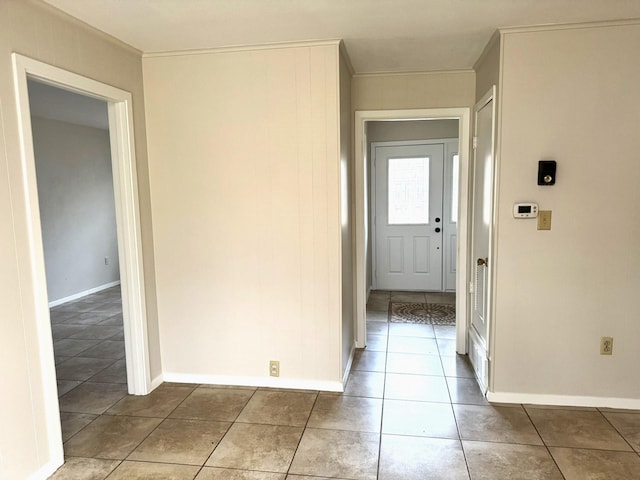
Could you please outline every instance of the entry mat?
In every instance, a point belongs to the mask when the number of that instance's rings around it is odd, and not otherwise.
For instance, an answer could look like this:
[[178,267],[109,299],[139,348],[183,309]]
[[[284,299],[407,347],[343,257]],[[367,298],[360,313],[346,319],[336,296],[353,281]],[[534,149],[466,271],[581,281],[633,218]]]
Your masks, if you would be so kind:
[[389,321],[396,323],[413,323],[437,325],[455,325],[455,305],[431,303],[413,303],[391,302],[390,306]]

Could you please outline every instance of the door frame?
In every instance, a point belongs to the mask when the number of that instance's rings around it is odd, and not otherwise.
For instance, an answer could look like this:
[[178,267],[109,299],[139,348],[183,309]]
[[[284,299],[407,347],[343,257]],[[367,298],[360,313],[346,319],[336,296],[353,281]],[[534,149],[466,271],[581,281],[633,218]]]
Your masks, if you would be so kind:
[[[407,140],[395,141],[386,141],[372,142],[370,151],[371,157],[368,164],[369,172],[373,172],[376,159],[375,147],[396,147],[420,145],[443,145],[443,177],[446,181],[447,147],[448,145],[457,144],[459,149],[459,139],[452,139]],[[376,230],[377,226],[375,222],[372,222],[371,226],[372,274],[372,288],[377,289],[376,276],[372,273],[376,271],[376,249],[377,245]],[[441,276],[442,286],[441,292],[446,292],[445,271],[445,262],[449,249],[443,231]],[[376,195],[375,178],[371,175],[371,184],[370,207],[372,214],[375,214],[376,208]],[[443,184],[443,211],[445,207],[445,189]]]
[[35,325],[30,326],[35,335],[26,335],[27,346],[38,360],[30,369],[33,373],[32,382],[37,383],[43,393],[47,430],[46,435],[51,453],[51,461],[60,465],[64,462],[52,335],[49,309],[34,153],[27,82],[28,78],[53,86],[108,102],[109,129],[122,295],[123,316],[128,392],[137,395],[145,395],[153,389],[149,364],[145,291],[133,124],[132,98],[131,93],[16,53],[12,53],[13,75],[19,129],[21,184],[12,186],[12,191],[23,191],[27,229],[27,245],[17,247],[26,249],[27,264],[20,266],[20,276],[34,294],[22,301],[30,302],[35,315]]
[[471,110],[467,107],[453,108],[385,110],[363,110],[355,111],[354,145],[355,153],[355,233],[356,269],[354,279],[354,289],[356,297],[356,313],[355,338],[356,348],[364,348],[366,344],[366,306],[367,296],[366,273],[367,243],[369,234],[368,227],[367,175],[368,169],[366,125],[370,121],[396,121],[452,119],[458,120],[459,157],[460,165],[459,175],[458,252],[458,266],[465,266],[459,269],[456,285],[456,351],[461,354],[467,354],[469,275],[469,271],[467,258],[470,245],[468,236],[469,170]]

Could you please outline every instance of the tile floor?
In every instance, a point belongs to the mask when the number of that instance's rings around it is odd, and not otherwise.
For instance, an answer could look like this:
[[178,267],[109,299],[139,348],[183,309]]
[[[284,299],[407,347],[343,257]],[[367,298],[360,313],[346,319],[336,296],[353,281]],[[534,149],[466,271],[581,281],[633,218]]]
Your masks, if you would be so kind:
[[[489,404],[479,390],[466,357],[457,357],[454,350],[454,327],[387,323],[385,313],[391,293],[374,292],[368,305],[369,347],[357,353],[345,394],[196,385],[164,384],[146,397],[128,396],[114,371],[107,372],[118,360],[98,371],[60,398],[66,462],[53,479],[111,479],[287,480],[368,479],[392,480],[435,479],[580,479],[640,479],[640,412]],[[83,358],[84,352],[116,352],[110,345],[99,348],[100,343],[81,345],[87,348],[70,355],[81,347],[69,342],[69,360]],[[395,301],[415,301],[416,296],[438,303],[452,299],[446,295],[404,293],[393,295]],[[108,337],[100,342],[119,340]]]

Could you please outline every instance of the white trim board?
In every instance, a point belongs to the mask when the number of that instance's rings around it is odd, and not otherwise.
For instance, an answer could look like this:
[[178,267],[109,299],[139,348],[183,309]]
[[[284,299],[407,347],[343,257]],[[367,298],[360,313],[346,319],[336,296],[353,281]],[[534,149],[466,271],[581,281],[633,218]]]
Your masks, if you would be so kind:
[[366,255],[368,227],[366,175],[368,166],[367,151],[366,123],[370,121],[391,120],[423,120],[456,119],[460,122],[458,131],[460,163],[459,181],[458,250],[458,272],[456,284],[456,310],[457,314],[456,349],[459,354],[467,354],[467,342],[469,273],[467,256],[469,247],[468,230],[469,188],[469,167],[471,110],[467,107],[453,108],[355,111],[354,135],[355,139],[355,224],[356,260],[355,283],[356,309],[356,348],[366,347],[366,302],[367,298],[366,271]]
[[52,301],[48,303],[49,308],[64,304],[90,295],[113,287],[121,284],[120,280],[115,281],[95,287],[60,299]]
[[490,402],[537,405],[586,407],[607,408],[614,408],[636,410],[640,410],[640,399],[608,397],[577,396],[569,395],[538,394],[524,393],[500,392],[494,392],[488,391],[487,398]]
[[29,380],[32,391],[37,397],[45,424],[45,430],[42,434],[49,449],[39,453],[54,470],[64,462],[57,388],[43,249],[27,81],[30,78],[59,88],[108,102],[108,111],[120,271],[121,279],[127,375],[129,394],[147,394],[150,390],[150,377],[144,280],[133,124],[132,95],[128,92],[16,53],[12,53],[13,78],[18,119],[20,150],[20,177],[10,182],[10,189],[23,204],[25,212],[26,235],[27,241],[19,245],[19,257],[26,260],[19,265],[20,282],[24,285],[23,305],[31,313],[25,319],[25,343],[28,354]]
[[163,381],[167,382],[184,383],[190,383],[210,385],[257,387],[283,388],[288,389],[311,390],[334,392],[343,392],[344,388],[342,382],[338,381],[323,381],[296,379],[288,379],[276,377],[259,377],[237,376],[210,375],[202,374],[165,373],[163,375]]

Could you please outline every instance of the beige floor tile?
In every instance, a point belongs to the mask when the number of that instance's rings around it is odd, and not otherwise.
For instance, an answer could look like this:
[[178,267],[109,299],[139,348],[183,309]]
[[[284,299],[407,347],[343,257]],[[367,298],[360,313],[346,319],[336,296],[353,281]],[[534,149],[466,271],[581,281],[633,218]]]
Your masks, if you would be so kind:
[[470,440],[538,445],[542,445],[542,441],[537,433],[525,411],[521,408],[467,405],[453,405],[454,411],[456,417],[461,438],[465,440]]
[[456,340],[456,326],[452,325],[434,325],[433,327],[436,338],[441,339],[449,339]]
[[370,296],[366,306],[367,310],[383,312],[387,313],[389,305],[389,298],[378,297]]
[[437,338],[436,340],[438,347],[439,354],[442,356],[457,356],[456,347],[456,340],[450,339]]
[[455,419],[451,405],[446,403],[438,403],[392,400],[385,400],[382,427],[382,434],[406,435],[458,439],[458,433]]
[[55,355],[54,359],[55,361],[55,365],[56,367],[60,364],[75,357],[61,356]]
[[374,310],[367,308],[366,313],[366,317],[367,323],[388,323],[388,310]]
[[161,385],[149,394],[144,396],[140,396],[128,395],[107,411],[108,415],[126,415],[165,418],[193,391],[193,387],[177,387]]
[[251,398],[238,417],[236,421],[246,423],[256,423],[273,425],[304,426],[308,419],[312,408],[316,399],[317,394],[313,393],[270,391],[257,391]]
[[[122,332],[123,328],[118,326],[96,325],[92,325],[82,328],[78,331],[68,336],[68,338],[76,339],[105,340],[113,336],[118,333]],[[63,325],[67,327],[79,327],[75,325]]]
[[93,457],[109,459],[124,459],[157,427],[162,420],[153,418],[114,416],[103,415],[96,419],[73,437],[65,445],[65,454],[70,456]]
[[87,425],[97,418],[98,415],[67,412],[60,412],[60,416],[63,442],[65,442]]
[[426,355],[438,355],[438,348],[435,339],[431,338],[395,336],[390,333],[388,345],[388,352],[417,354]]
[[453,480],[468,480],[469,478],[461,446],[459,440],[455,440],[387,435],[382,435],[380,454],[379,480],[421,480],[430,479]]
[[400,374],[392,374],[390,373],[386,375],[385,390],[385,399],[407,400],[431,402],[442,402],[449,403],[450,400],[446,382],[444,377]]
[[425,303],[425,292],[406,292],[398,291],[396,292],[391,292],[391,302],[396,303]]
[[62,467],[59,468],[54,475],[50,477],[50,480],[104,480],[118,465],[119,461],[99,459],[74,457],[67,457]]
[[636,452],[640,452],[640,414],[635,413],[602,412],[607,419],[618,431],[632,447]]
[[82,383],[81,381],[75,380],[57,380],[58,398],[67,393]]
[[441,360],[438,355],[425,355],[398,353],[390,352],[387,356],[386,372],[391,373],[398,373],[422,375],[444,376]]
[[178,418],[200,420],[213,420],[234,422],[253,394],[254,390],[225,388],[215,388],[201,387],[195,389],[170,415],[171,418]]
[[290,465],[303,432],[303,428],[286,426],[262,425],[234,423],[206,463],[207,466],[286,473]]
[[387,348],[387,335],[367,334],[367,338],[366,349],[368,351],[380,351],[384,352]]
[[317,428],[354,431],[379,433],[382,415],[382,400],[370,398],[329,395],[320,394],[315,404],[307,425],[311,428]]
[[288,475],[285,480],[334,480],[336,477],[333,478],[325,477],[310,476],[304,475],[305,476],[299,475]]
[[551,447],[550,451],[566,480],[640,480],[640,457],[636,453],[599,450],[578,449]]
[[53,345],[55,354],[61,356],[74,356],[89,349],[100,343],[100,340],[85,340],[65,338],[57,341]]
[[56,366],[56,375],[58,379],[85,381],[100,372],[114,363],[114,359],[104,359],[77,357],[72,357]]
[[113,325],[118,326],[123,324],[123,317],[122,313],[118,313],[118,314],[112,316],[104,320],[99,323],[101,325]]
[[125,461],[109,476],[109,480],[193,480],[199,470],[199,466],[181,465],[175,465],[163,463],[153,463],[129,461]]
[[68,319],[64,324],[91,325],[99,324],[115,314],[111,313],[105,312],[90,312],[88,311],[86,312],[79,313]]
[[202,466],[231,425],[229,422],[204,421],[200,420],[166,419],[129,455],[128,460],[172,463]]
[[367,334],[384,335],[388,335],[389,325],[387,321],[367,321],[366,330],[367,328]]
[[529,415],[534,423],[546,445],[553,446],[627,451],[632,450],[627,443],[599,412],[546,409],[528,409]]
[[60,410],[68,412],[98,414],[102,414],[127,394],[127,389],[126,385],[119,384],[97,383],[85,382],[72,390],[68,393],[60,397]]
[[354,359],[352,369],[360,371],[370,371],[385,372],[386,352],[371,352],[364,350],[357,350]]
[[88,380],[94,382],[109,383],[127,383],[126,359],[123,359],[118,360],[108,367],[95,375]]
[[456,297],[455,293],[443,292],[427,292],[425,294],[426,302],[429,303],[455,305],[456,301]]
[[480,388],[476,379],[475,378],[447,377],[446,380],[447,382],[452,403],[463,404],[488,405],[489,403]]
[[379,435],[372,433],[326,430],[307,428],[298,448],[288,473],[314,476],[342,478],[357,480],[375,480],[377,467],[378,455]]
[[[282,473],[263,472],[242,470],[237,470],[209,467],[204,467],[195,480],[285,480],[286,475]],[[307,480],[312,480],[307,477]]]
[[416,337],[435,338],[434,327],[430,325],[422,324],[400,323],[391,322],[389,325],[389,335],[395,336]]
[[105,340],[92,347],[82,351],[81,356],[86,357],[95,358],[120,359],[125,357],[125,351],[124,342],[122,341]]
[[344,393],[344,395],[365,397],[382,398],[384,390],[385,374],[381,372],[351,371]]
[[456,377],[475,378],[473,367],[467,355],[456,355],[454,356],[447,356],[441,357],[444,372],[447,377]]
[[52,336],[54,341],[60,340],[65,338],[69,338],[73,335],[83,331],[88,327],[80,325],[69,325],[62,323],[58,324],[54,324],[51,326],[52,332]]
[[473,441],[463,441],[463,447],[472,480],[563,480],[563,476],[545,447],[539,446],[477,442]]

